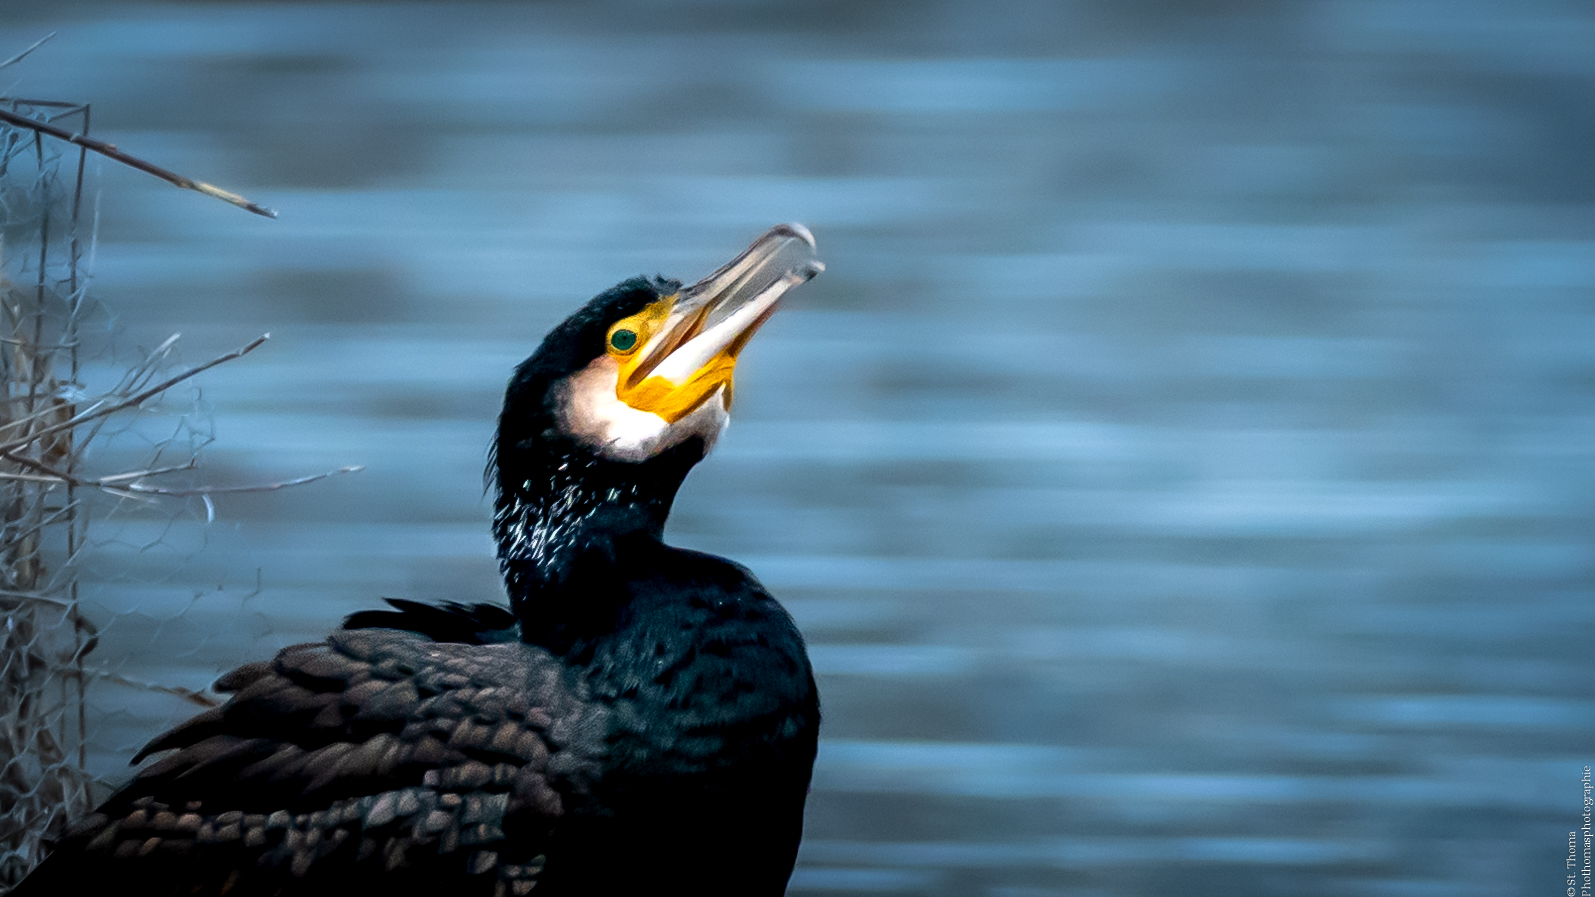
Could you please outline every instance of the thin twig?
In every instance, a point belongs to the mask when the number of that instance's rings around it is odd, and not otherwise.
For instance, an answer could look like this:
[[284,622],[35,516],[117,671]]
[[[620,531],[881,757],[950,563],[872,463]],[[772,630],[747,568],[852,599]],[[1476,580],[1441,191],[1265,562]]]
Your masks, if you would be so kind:
[[138,500],[146,500],[132,492],[132,486],[121,487],[91,480],[84,480],[62,471],[12,452],[0,452],[0,457],[24,467],[33,470],[47,478],[65,484],[85,488],[98,488],[120,497]]
[[9,451],[0,451],[0,456],[19,465],[56,481],[73,485],[91,487],[96,484],[88,481],[81,480],[69,474],[23,456],[17,455]]
[[58,483],[62,482],[59,477],[53,475],[35,474],[24,474],[0,471],[0,480],[9,480],[25,482],[48,483]]
[[133,687],[177,696],[203,707],[210,708],[220,706],[222,701],[203,692],[181,687],[161,685],[130,678],[122,675],[99,670],[88,670],[88,674],[94,678],[101,679]]
[[114,145],[93,139],[5,110],[0,110],[0,121],[69,142],[155,176],[177,187],[193,190],[269,218],[277,218],[277,211],[256,204],[242,196],[222,189],[208,183],[191,179],[120,151]]
[[159,346],[147,353],[144,359],[131,366],[125,371],[113,392],[121,393],[140,388],[158,372],[158,363],[165,358],[182,335],[178,332],[171,335]]
[[364,469],[364,465],[353,465],[326,472],[273,483],[238,486],[204,486],[188,488],[169,488],[136,483],[121,487],[133,492],[181,497],[199,496],[228,493],[246,493],[275,491],[284,488],[308,483],[343,474],[358,472]]
[[43,519],[36,520],[32,525],[25,529],[6,533],[7,537],[0,545],[0,550],[8,550],[13,546],[65,518],[72,511],[71,505],[53,509],[47,509],[51,511],[49,516]]
[[215,494],[268,492],[317,481],[338,475],[363,471],[364,465],[347,466],[322,473],[277,482],[238,486],[165,487],[138,483],[116,484],[127,479],[194,469],[194,463],[178,466],[111,475],[94,479],[83,479],[12,452],[0,452],[0,457],[36,472],[35,476],[0,472],[0,479],[13,479],[43,482],[59,482],[83,488],[96,488],[126,497],[138,497],[130,493],[179,497],[205,496]]
[[56,36],[57,32],[52,32],[43,37],[27,48],[14,56],[0,63],[0,70],[20,61],[51,39]]
[[[181,333],[174,333],[155,349],[149,352],[144,359],[124,372],[116,387],[108,394],[97,398],[85,409],[80,410],[79,414],[87,414],[102,407],[110,396],[124,395],[132,390],[142,388],[158,371],[156,364],[165,357],[181,337]],[[0,425],[0,433],[36,423],[42,416],[54,411],[54,406]],[[36,402],[38,396],[24,395],[0,402]],[[18,345],[32,345],[19,339]],[[87,441],[92,441],[95,434],[91,433]]]
[[87,411],[78,414],[69,419],[34,432],[23,438],[0,444],[0,454],[10,454],[17,449],[36,442],[46,436],[73,428],[90,420],[104,417],[121,410],[139,405],[148,399],[163,392],[179,383],[213,367],[248,354],[269,339],[269,332],[257,338],[241,348],[225,354],[146,389],[133,396],[109,405],[98,402]]
[[[61,608],[69,608],[73,606],[73,601],[59,598],[46,594],[42,591],[20,591],[0,589],[0,598],[16,599],[20,602],[25,601],[35,602]],[[5,606],[4,609],[10,610],[15,608],[10,606]]]
[[33,98],[13,97],[8,94],[0,97],[0,102],[8,103],[13,105],[32,106],[69,110],[81,110],[86,108],[86,104],[76,102],[49,100]]
[[191,459],[186,464],[104,476],[97,479],[97,483],[104,484],[143,477],[196,469],[198,459]]

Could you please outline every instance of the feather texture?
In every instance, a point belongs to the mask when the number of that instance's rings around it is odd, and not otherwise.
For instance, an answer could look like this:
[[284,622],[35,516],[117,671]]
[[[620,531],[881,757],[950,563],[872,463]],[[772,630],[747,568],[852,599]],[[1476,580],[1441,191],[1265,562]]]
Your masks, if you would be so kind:
[[217,683],[232,699],[153,740],[139,756],[169,751],[75,829],[56,853],[16,894],[53,894],[52,881],[76,889],[96,887],[143,894],[223,895],[333,893],[355,881],[393,880],[392,872],[415,884],[448,881],[454,893],[513,894],[536,881],[548,835],[572,798],[582,799],[600,770],[607,711],[547,652],[521,643],[471,644],[440,642],[406,631],[366,629],[335,632],[326,642],[287,647],[272,662],[241,667]]

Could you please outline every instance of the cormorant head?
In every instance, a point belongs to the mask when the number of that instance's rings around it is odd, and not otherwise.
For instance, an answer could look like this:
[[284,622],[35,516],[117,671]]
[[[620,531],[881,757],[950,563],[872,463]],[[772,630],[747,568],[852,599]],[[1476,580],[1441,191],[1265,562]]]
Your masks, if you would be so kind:
[[584,509],[559,507],[555,495],[574,489],[573,500],[596,514],[633,505],[661,526],[675,492],[691,466],[707,454],[728,420],[737,356],[786,292],[822,271],[811,234],[802,225],[786,224],[771,229],[725,266],[691,287],[663,278],[633,278],[603,292],[549,332],[538,350],[519,366],[508,387],[493,454],[498,476],[498,524],[501,558],[545,551],[527,532],[556,532]]

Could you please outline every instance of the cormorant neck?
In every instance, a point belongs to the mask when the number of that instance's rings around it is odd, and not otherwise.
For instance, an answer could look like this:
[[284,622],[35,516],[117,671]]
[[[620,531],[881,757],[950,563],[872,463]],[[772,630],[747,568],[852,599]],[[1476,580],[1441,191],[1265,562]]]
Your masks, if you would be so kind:
[[514,459],[500,457],[494,526],[499,562],[513,611],[525,623],[547,609],[568,614],[562,593],[574,589],[583,592],[572,599],[588,604],[600,596],[592,594],[598,579],[613,581],[619,544],[633,538],[659,542],[674,498],[685,475],[702,455],[702,444],[695,439],[639,464],[602,459],[581,445],[568,444],[537,452],[522,452]]

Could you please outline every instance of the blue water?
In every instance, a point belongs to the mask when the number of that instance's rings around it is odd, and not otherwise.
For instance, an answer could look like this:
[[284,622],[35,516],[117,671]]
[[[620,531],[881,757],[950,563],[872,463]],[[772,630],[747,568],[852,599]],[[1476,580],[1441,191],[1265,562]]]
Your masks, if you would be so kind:
[[[362,463],[366,471],[283,492],[218,497],[213,525],[192,502],[178,521],[126,515],[97,529],[99,661],[132,680],[202,688],[221,670],[318,634],[383,595],[477,601],[496,591],[480,472],[505,376],[548,327],[590,294],[636,272],[701,277],[773,222],[798,219],[815,230],[828,273],[796,294],[744,356],[732,429],[681,494],[671,538],[748,563],[790,607],[811,641],[827,717],[794,894],[1101,895],[1497,895],[1562,893],[1566,834],[1580,823],[1579,779],[1595,740],[1595,11],[1580,2],[1001,2],[916,4],[158,5],[85,2],[0,11],[0,57],[60,31],[28,60],[0,73],[7,94],[91,101],[99,138],[282,211],[272,222],[97,162],[95,292],[116,312],[124,351],[179,331],[190,364],[272,332],[268,345],[200,380],[217,441],[204,454],[208,481],[251,484]],[[113,780],[139,742],[189,710],[171,697],[106,682],[95,690],[95,771]]]

